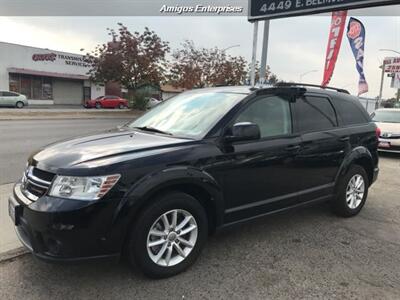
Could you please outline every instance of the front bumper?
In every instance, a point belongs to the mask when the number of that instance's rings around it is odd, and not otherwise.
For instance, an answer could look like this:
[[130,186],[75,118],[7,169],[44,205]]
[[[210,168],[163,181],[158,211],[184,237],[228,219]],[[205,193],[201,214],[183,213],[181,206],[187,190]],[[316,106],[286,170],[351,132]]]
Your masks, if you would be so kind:
[[68,262],[104,258],[111,258],[118,259],[121,247],[121,237],[110,231],[111,221],[110,211],[114,211],[112,206],[114,205],[113,201],[91,202],[68,200],[45,196],[33,202],[24,196],[20,190],[20,184],[15,184],[13,193],[9,199],[9,207],[16,207],[15,211],[15,227],[17,235],[23,245],[37,257],[40,259],[52,262]]
[[391,139],[379,138],[378,151],[385,152],[396,153],[400,153],[400,139],[396,138],[397,139]]

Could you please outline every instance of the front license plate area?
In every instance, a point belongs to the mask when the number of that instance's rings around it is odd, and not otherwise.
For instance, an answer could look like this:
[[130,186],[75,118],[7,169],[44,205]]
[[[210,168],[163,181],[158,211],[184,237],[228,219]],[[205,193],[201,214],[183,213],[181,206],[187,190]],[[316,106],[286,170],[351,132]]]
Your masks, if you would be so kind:
[[379,143],[378,147],[383,148],[390,148],[391,146],[390,142],[379,142]]

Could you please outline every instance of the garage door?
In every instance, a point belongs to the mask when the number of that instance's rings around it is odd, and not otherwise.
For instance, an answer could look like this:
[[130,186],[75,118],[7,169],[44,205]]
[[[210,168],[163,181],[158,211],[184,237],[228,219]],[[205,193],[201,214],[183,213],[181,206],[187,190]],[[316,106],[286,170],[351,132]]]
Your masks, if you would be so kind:
[[81,105],[83,100],[83,81],[63,80],[57,79],[53,81],[53,96],[55,104],[70,104]]

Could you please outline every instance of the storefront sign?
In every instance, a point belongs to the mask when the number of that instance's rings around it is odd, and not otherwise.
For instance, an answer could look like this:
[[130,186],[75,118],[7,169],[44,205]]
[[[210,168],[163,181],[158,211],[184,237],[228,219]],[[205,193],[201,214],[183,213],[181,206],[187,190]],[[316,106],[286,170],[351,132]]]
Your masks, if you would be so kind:
[[60,61],[60,62],[65,64],[66,65],[88,68],[90,67],[90,61],[83,56],[64,54],[46,53],[42,53],[44,54],[33,54],[32,56],[32,60],[36,62],[51,62]]
[[324,72],[324,76],[322,86],[327,86],[329,83],[333,74],[338,56],[341,46],[347,15],[347,11],[340,11],[338,12],[333,12],[329,37],[327,49],[325,65]]
[[399,73],[400,71],[400,57],[388,57],[384,59],[385,72],[388,73]]
[[391,86],[391,87],[396,89],[400,89],[400,73],[395,73],[392,79]]
[[398,3],[398,1],[390,0],[312,0],[249,0],[249,21],[263,19],[282,18],[286,17],[302,15],[322,13],[322,12],[339,11],[366,7],[379,6]]
[[57,56],[55,53],[48,53],[44,54],[35,54],[32,56],[32,60],[35,61],[55,61]]

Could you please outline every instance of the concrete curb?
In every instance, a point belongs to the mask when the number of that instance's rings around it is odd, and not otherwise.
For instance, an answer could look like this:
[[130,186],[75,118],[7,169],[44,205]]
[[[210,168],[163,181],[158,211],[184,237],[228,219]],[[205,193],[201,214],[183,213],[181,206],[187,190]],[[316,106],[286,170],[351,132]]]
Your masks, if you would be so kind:
[[11,260],[20,256],[25,255],[30,253],[26,248],[22,247],[17,247],[19,248],[14,249],[1,253],[0,254],[0,263],[5,262],[9,260]]
[[83,110],[59,111],[54,110],[54,111],[48,110],[50,111],[37,110],[39,111],[0,111],[0,121],[21,120],[29,120],[66,119],[100,119],[123,118],[136,118],[144,113],[136,110],[116,111],[87,111]]

